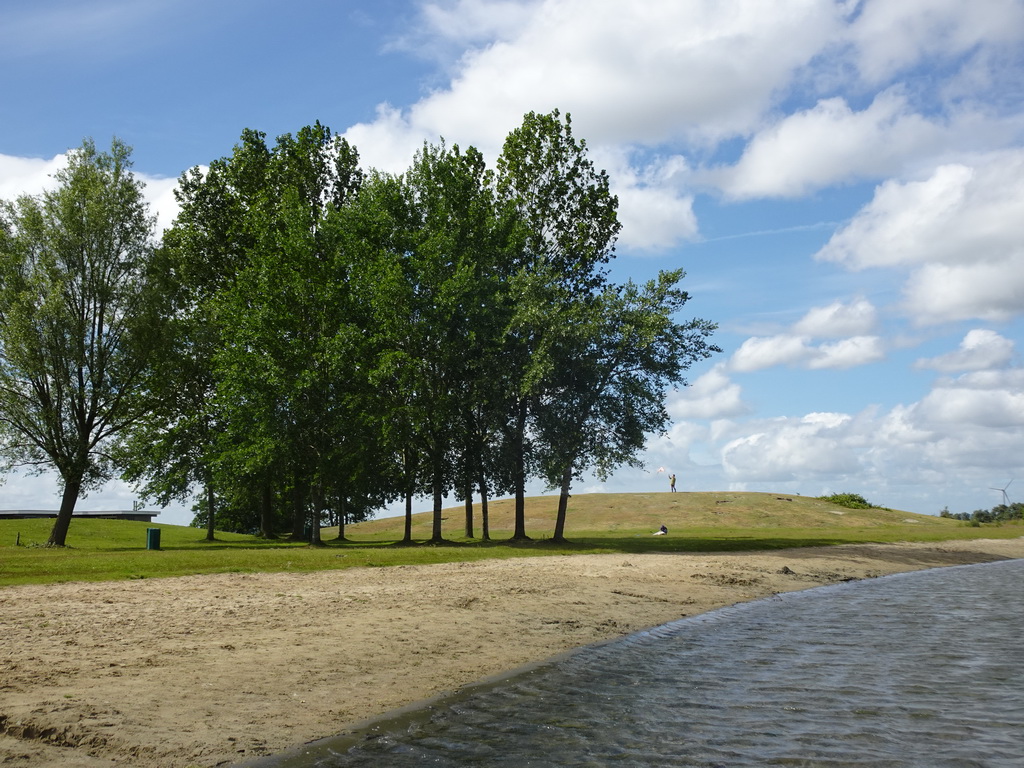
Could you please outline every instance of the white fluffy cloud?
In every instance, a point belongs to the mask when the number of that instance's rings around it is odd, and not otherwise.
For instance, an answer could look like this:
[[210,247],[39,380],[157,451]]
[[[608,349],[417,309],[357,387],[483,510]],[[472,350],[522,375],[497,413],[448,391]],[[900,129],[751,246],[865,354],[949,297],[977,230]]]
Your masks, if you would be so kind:
[[817,254],[819,258],[837,262],[854,269],[927,263],[963,264],[1006,259],[1019,251],[1024,241],[1024,150],[1013,150],[978,158],[974,165],[954,164],[941,166],[924,181],[889,181],[877,187],[873,200]]
[[919,404],[920,419],[946,430],[981,429],[1017,429],[1024,425],[1024,372],[1018,369],[1001,373],[966,374],[953,380],[940,382]]
[[825,306],[811,308],[805,316],[794,325],[794,330],[797,334],[821,338],[837,338],[867,334],[873,330],[877,323],[877,311],[871,302],[862,297],[848,304],[838,301]]
[[52,186],[52,174],[66,166],[67,161],[66,154],[60,154],[50,159],[16,157],[0,154],[0,199],[12,200],[22,195],[35,195]]
[[958,320],[978,319],[1000,323],[1024,312],[1024,248],[1000,260],[958,265],[938,264],[926,265],[911,275],[904,289],[906,310],[919,324],[926,325]]
[[969,148],[1003,146],[1019,134],[1018,122],[996,131],[997,121],[964,104],[953,113],[924,114],[910,104],[914,91],[897,85],[885,89],[864,109],[855,109],[840,95],[822,99],[814,106],[768,122],[778,100],[794,84],[820,75],[850,53],[870,80],[883,80],[927,55],[951,56],[1012,40],[1017,33],[1002,26],[1020,15],[1019,0],[964,4],[957,0],[845,3],[828,0],[740,0],[736,2],[653,0],[625,4],[611,0],[440,0],[423,4],[421,31],[401,43],[436,56],[447,50],[449,81],[404,110],[381,104],[375,120],[354,126],[346,133],[369,166],[401,172],[424,139],[477,145],[491,160],[525,112],[560,109],[573,115],[578,135],[587,137],[594,149],[648,147],[687,141],[698,155],[725,139],[753,136],[735,167],[699,171],[680,181],[677,155],[641,166],[608,162],[624,222],[623,247],[654,251],[694,238],[698,228],[688,183],[712,184],[733,198],[794,197],[844,181],[905,174],[929,157]]
[[684,139],[709,147],[722,138],[744,135],[757,128],[779,91],[841,30],[841,12],[830,0],[742,0],[726,5],[715,0],[620,2],[613,0],[541,0],[516,4],[502,0],[461,0],[426,4],[424,14],[426,34],[404,43],[423,45],[431,55],[452,43],[462,52],[452,66],[451,81],[404,110],[381,104],[373,121],[353,126],[344,135],[358,147],[365,164],[393,172],[404,170],[424,139],[476,145],[493,162],[505,137],[528,111],[546,112],[556,108],[572,114],[577,134],[587,138],[593,150],[606,149],[605,162],[620,197],[624,247],[651,251],[693,238],[697,231],[691,194],[681,182],[679,155],[647,161],[642,168],[616,162],[611,147],[649,147]]
[[747,482],[758,481],[789,481],[802,476],[825,475],[832,476],[856,473],[860,467],[856,452],[848,439],[852,418],[844,414],[814,413],[798,419],[782,419],[767,423],[764,430],[732,440],[723,447],[721,456],[724,469],[729,479]]
[[[586,135],[601,143],[656,143],[680,136],[718,138],[756,132],[778,95],[818,57],[848,45],[861,71],[873,80],[883,80],[926,55],[951,56],[1020,39],[1024,13],[1019,0],[991,0],[966,4],[958,0],[872,0],[856,3],[827,0],[739,0],[726,4],[710,0],[649,0],[625,4],[611,0],[440,0],[424,3],[419,31],[400,44],[434,53],[438,46],[454,45],[453,78],[402,115],[418,136],[470,137],[479,147],[492,146],[527,111],[558,107],[573,112]],[[779,136],[792,136],[839,122],[850,133],[865,132],[869,140],[885,124],[895,127],[904,141],[915,135],[920,119],[908,113],[902,98],[889,92],[863,113],[853,113],[842,100],[825,100],[814,109],[793,118]]]
[[821,100],[815,107],[785,117],[753,138],[734,167],[708,175],[710,180],[719,184],[728,196],[739,199],[761,197],[795,197],[837,183],[854,179],[883,177],[901,169],[908,160],[926,155],[942,143],[946,131],[942,126],[909,110],[906,100],[900,93],[889,91],[879,95],[869,107],[859,112],[853,111],[842,97]]
[[780,0],[769,5],[758,0],[742,0],[726,5],[710,0],[679,3],[674,0],[654,0],[625,4],[611,0],[549,0],[536,4],[528,23],[517,25],[513,34],[471,51],[460,61],[461,69],[449,88],[431,95],[412,110],[410,121],[423,125],[455,127],[502,115],[497,124],[512,127],[525,110],[561,107],[577,116],[585,134],[596,141],[655,142],[681,135],[714,135],[743,133],[756,123],[777,89],[786,83],[798,67],[805,65],[837,31],[839,21],[834,4],[820,0]]
[[[722,466],[729,480],[747,486],[770,483],[774,489],[789,482],[794,490],[806,486],[817,494],[825,483],[834,490],[850,490],[843,487],[852,480],[871,500],[898,506],[897,498],[907,499],[902,508],[914,509],[909,488],[929,484],[943,489],[952,500],[964,498],[976,499],[978,488],[988,488],[996,478],[1019,469],[1018,457],[1024,449],[1024,370],[1018,368],[995,372],[974,373],[940,382],[917,403],[896,406],[885,412],[871,407],[856,415],[814,413],[806,416],[744,422],[722,422],[722,429],[710,436],[718,441]],[[935,513],[937,509],[914,510]],[[964,487],[965,481],[978,487]]]
[[595,165],[608,171],[612,185],[612,190],[620,200],[619,217],[623,227],[619,243],[623,248],[639,251],[657,251],[669,244],[696,239],[698,232],[698,224],[693,208],[693,195],[687,192],[690,170],[684,158],[677,155],[655,158],[639,168],[629,152],[602,147],[591,152]]
[[177,187],[177,179],[152,177],[140,174],[139,178],[145,183],[144,194],[146,200],[150,206],[150,213],[156,217],[156,232],[158,236],[166,229],[170,227],[179,210],[179,206],[174,196],[174,192]]
[[427,2],[421,8],[421,22],[410,35],[395,43],[397,47],[416,50],[422,53],[434,53],[439,45],[453,45],[460,51],[472,46],[488,43],[493,40],[515,38],[529,23],[540,2],[522,2],[514,0],[456,0],[449,3]]
[[737,372],[750,372],[780,365],[793,365],[806,361],[813,353],[807,338],[785,334],[769,337],[754,337],[747,339],[733,355],[729,362],[730,369]]
[[[430,130],[424,132],[411,125],[402,111],[388,104],[382,104],[377,107],[375,120],[367,123],[358,123],[348,128],[342,135],[359,150],[361,163],[388,173],[402,173],[408,168],[415,152],[421,147],[426,137],[435,142],[444,133]],[[455,144],[462,139],[457,138]]]
[[869,0],[863,3],[849,30],[848,39],[855,44],[858,67],[865,78],[873,82],[884,81],[895,73],[915,65],[923,56],[957,57],[981,45],[1011,44],[1024,38],[1024,6],[1017,0],[984,0],[973,2],[958,0]]
[[943,355],[917,361],[917,367],[949,372],[990,369],[1000,367],[1010,362],[1014,353],[1014,342],[994,331],[987,329],[975,329],[968,332],[956,350]]
[[624,248],[639,251],[655,251],[663,249],[674,243],[695,239],[698,227],[696,216],[693,211],[693,196],[683,195],[668,187],[643,185],[623,185],[619,183],[612,188],[620,202],[619,219],[624,226],[618,243]]
[[724,365],[718,364],[687,387],[672,394],[667,402],[667,410],[673,420],[698,419],[717,419],[742,415],[750,410],[743,400],[741,387],[729,379]]
[[1001,321],[1024,311],[1024,150],[1011,150],[977,158],[973,164],[953,164],[940,167],[924,181],[889,181],[877,187],[873,200],[819,251],[816,258],[837,262],[851,269],[885,266],[912,269],[904,289],[906,310],[919,324],[976,318]]
[[[60,154],[50,159],[22,158],[0,154],[0,199],[12,200],[22,195],[36,195],[54,186],[53,174],[67,166],[67,154]],[[170,225],[179,209],[174,193],[178,179],[153,177],[142,174],[135,174],[145,185],[143,194],[150,207],[150,214],[156,217],[157,236]]]
[[[733,355],[728,364],[731,371],[746,373],[777,366],[803,367],[811,369],[845,369],[882,360],[885,356],[885,346],[881,338],[870,334],[877,322],[875,307],[864,298],[858,298],[847,304],[840,301],[810,309],[788,332],[768,337],[752,337],[746,340]],[[816,345],[812,341],[816,338],[837,340]]]
[[746,373],[778,366],[804,367],[810,369],[845,369],[880,361],[885,358],[885,346],[881,338],[876,336],[856,336],[815,346],[810,344],[808,337],[783,334],[770,337],[753,337],[746,340],[734,354],[728,363],[731,371]]
[[818,347],[815,354],[808,362],[808,367],[812,369],[846,369],[880,361],[885,358],[885,349],[882,340],[876,336],[857,336],[831,343],[824,344]]
[[[989,151],[1017,144],[1020,134],[1019,110],[1013,107],[1003,116],[981,98],[984,93],[999,102],[1008,88],[1015,89],[1020,75],[1012,64],[1024,37],[1024,5],[1018,0],[991,0],[968,4],[957,0],[870,0],[844,4],[849,15],[835,39],[823,37],[819,60],[799,72],[826,95],[811,107],[765,119],[751,129],[752,137],[735,166],[710,168],[700,174],[700,180],[722,190],[728,198],[797,197],[839,183],[907,174],[922,163],[971,151]],[[833,95],[838,84],[847,80],[844,51],[854,64],[871,85],[884,86],[869,105],[858,110],[843,97]],[[949,68],[935,88],[907,87],[906,72],[926,59]]]

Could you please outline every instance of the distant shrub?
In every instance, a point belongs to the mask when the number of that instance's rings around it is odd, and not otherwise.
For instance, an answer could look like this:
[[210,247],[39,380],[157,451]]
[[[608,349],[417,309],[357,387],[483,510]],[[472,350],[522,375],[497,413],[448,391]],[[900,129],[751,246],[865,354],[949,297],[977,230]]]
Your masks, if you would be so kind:
[[971,516],[972,521],[975,521],[979,523],[990,523],[994,521],[995,517],[991,511],[982,509],[978,509],[973,512]]
[[824,496],[818,498],[836,505],[853,509],[870,509],[875,507],[862,496],[858,494],[850,493],[843,493]]
[[1013,522],[1024,519],[1024,503],[1017,502],[1013,503],[997,505],[990,510],[978,509],[971,513],[950,513],[947,508],[940,512],[940,517],[946,517],[965,522],[970,522],[972,526],[984,524],[1009,522]]

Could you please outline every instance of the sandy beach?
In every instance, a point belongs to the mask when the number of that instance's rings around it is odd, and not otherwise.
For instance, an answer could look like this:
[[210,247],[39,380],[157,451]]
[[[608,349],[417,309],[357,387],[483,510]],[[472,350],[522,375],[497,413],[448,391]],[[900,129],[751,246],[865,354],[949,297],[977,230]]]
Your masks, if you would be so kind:
[[233,765],[344,731],[347,726],[388,711],[569,650],[731,604],[825,584],[928,568],[1024,557],[1024,539],[943,542],[939,544],[872,545],[704,555],[591,555],[291,574],[232,574],[120,582],[0,588],[0,765],[81,768],[120,766],[176,768]]

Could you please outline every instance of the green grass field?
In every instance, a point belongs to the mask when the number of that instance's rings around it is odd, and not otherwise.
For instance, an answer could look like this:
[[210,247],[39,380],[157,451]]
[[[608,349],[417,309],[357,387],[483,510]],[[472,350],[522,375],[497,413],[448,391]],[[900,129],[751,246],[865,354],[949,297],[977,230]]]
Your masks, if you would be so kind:
[[[955,520],[884,509],[852,510],[812,498],[759,493],[654,493],[646,494],[591,494],[572,497],[565,531],[570,543],[557,545],[550,541],[557,501],[552,495],[527,499],[527,532],[533,542],[507,543],[513,529],[513,500],[502,500],[489,504],[491,542],[465,538],[465,513],[462,507],[445,510],[443,528],[446,544],[424,545],[431,532],[431,514],[414,515],[412,536],[419,546],[399,546],[405,525],[402,517],[378,519],[346,528],[347,541],[336,541],[337,529],[323,529],[326,547],[312,548],[301,542],[263,540],[257,537],[219,532],[215,542],[205,542],[205,531],[193,528],[138,522],[77,518],[72,521],[66,549],[44,548],[53,520],[0,520],[0,586],[71,581],[131,579],[228,572],[305,571],[587,553],[696,552],[735,551],[859,543],[924,542],[976,538],[1015,538],[1024,534],[1021,524],[970,526]],[[161,528],[161,550],[147,550],[147,531],[151,527]],[[474,509],[476,537],[481,534],[479,504]],[[668,536],[650,536],[663,523],[670,529]]]

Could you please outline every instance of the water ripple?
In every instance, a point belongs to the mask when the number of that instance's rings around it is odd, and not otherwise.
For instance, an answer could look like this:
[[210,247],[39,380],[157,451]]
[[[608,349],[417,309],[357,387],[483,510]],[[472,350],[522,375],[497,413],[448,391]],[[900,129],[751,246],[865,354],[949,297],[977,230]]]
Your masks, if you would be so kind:
[[307,750],[303,756],[276,762],[281,768],[371,766],[587,766],[729,768],[761,766],[860,768],[1019,768],[1024,765],[1024,665],[1019,647],[1024,609],[1024,560],[933,570],[779,596],[676,622],[579,653],[523,675]]

